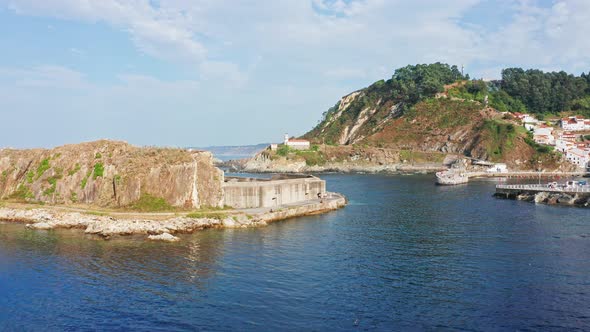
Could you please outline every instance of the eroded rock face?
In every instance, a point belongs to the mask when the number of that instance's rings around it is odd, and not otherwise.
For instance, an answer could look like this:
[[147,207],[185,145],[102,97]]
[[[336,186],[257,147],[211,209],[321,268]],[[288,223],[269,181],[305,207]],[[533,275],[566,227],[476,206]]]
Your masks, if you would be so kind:
[[0,149],[0,198],[11,198],[55,204],[83,204],[99,206],[125,206],[131,204],[147,194],[153,197],[162,198],[170,205],[187,207],[218,206],[222,205],[222,194],[223,172],[213,165],[212,155],[208,152],[166,148],[139,148],[123,142],[102,140],[100,141],[63,146],[48,150],[42,149],[20,150]]

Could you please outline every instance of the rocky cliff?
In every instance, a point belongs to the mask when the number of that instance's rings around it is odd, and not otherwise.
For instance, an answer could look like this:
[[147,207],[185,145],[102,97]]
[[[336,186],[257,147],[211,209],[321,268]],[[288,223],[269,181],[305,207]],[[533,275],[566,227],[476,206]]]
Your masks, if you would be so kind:
[[164,200],[166,204],[176,207],[197,208],[204,206],[222,206],[222,194],[223,172],[213,165],[211,153],[207,152],[165,148],[143,148],[132,146],[123,142],[102,140],[93,142],[63,146],[48,150],[42,149],[19,150],[7,149],[0,149],[0,199],[57,204],[80,204],[105,207],[121,207],[130,206],[141,199]]
[[[569,168],[559,155],[534,143],[524,127],[512,116],[498,111],[497,106],[505,110],[517,103],[503,91],[498,92],[498,87],[481,81],[470,81],[453,67],[439,64],[409,66],[396,70],[391,79],[379,81],[367,87],[344,96],[332,108],[325,112],[319,124],[304,136],[318,146],[332,146],[348,151],[344,147],[385,149],[390,157],[384,161],[388,164],[415,158],[407,156],[416,154],[447,155],[442,157],[463,156],[482,160],[507,163],[511,169],[536,169],[540,166],[545,169]],[[299,161],[304,158],[308,166],[331,162],[337,159],[333,150],[323,148],[315,151],[320,157],[290,152],[280,156],[270,153],[267,157],[275,164],[279,164],[283,159]],[[357,155],[353,153],[345,162],[356,162],[350,158]],[[360,158],[370,163],[372,158]],[[382,159],[373,165],[380,165]]]

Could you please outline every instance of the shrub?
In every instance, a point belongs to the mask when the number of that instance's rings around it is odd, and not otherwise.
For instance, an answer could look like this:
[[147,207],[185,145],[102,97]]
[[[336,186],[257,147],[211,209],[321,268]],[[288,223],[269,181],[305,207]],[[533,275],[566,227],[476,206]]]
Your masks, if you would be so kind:
[[104,167],[102,163],[97,163],[94,165],[93,178],[94,179],[96,179],[98,177],[102,177],[104,173]]
[[148,212],[169,211],[176,209],[172,206],[163,198],[150,195],[150,194],[145,193],[140,196],[139,200],[138,200],[129,206],[130,209],[141,212]]
[[10,197],[10,198],[24,200],[33,199],[34,197],[33,193],[31,192],[29,187],[25,185],[21,184],[17,187],[17,189]]
[[43,160],[42,160],[36,171],[36,177],[37,179],[41,177],[44,173],[46,171],[51,167],[49,161],[49,159],[45,159]]
[[281,145],[277,150],[277,155],[283,156],[287,156],[289,154],[290,150],[289,146],[285,145]]

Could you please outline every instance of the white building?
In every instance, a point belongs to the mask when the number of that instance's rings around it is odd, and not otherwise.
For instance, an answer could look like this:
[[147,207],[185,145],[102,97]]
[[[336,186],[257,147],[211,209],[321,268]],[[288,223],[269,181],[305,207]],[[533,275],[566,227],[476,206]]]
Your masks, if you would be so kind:
[[504,173],[508,172],[507,165],[503,163],[498,163],[486,170],[486,172],[491,173]]
[[522,114],[522,122],[526,124],[527,123],[532,124],[536,124],[540,122],[540,121],[533,116],[529,114]]
[[548,145],[555,145],[555,138],[553,134],[553,129],[552,127],[541,125],[543,126],[535,127],[534,130],[533,135],[533,139],[536,143]]
[[572,163],[580,167],[587,167],[589,162],[590,162],[590,151],[577,148],[574,148],[566,151],[566,159]]
[[575,131],[590,130],[590,120],[585,119],[579,116],[569,116],[571,117],[563,118],[561,120],[561,127],[565,130]]
[[287,146],[294,149],[301,150],[309,150],[311,145],[309,140],[299,139],[289,138],[288,134],[285,134],[284,143]]
[[560,138],[555,140],[555,144],[556,150],[560,151],[561,152],[566,152],[566,151],[574,148],[575,147],[575,143],[570,140],[566,140]]

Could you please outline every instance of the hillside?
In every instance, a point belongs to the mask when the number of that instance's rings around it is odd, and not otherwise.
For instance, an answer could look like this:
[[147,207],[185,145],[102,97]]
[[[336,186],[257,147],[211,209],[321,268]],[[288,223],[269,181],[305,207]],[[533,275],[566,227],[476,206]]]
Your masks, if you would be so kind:
[[143,204],[163,208],[174,206],[178,207],[197,208],[201,206],[217,206],[221,205],[223,173],[213,166],[211,153],[207,152],[191,152],[180,149],[135,147],[123,142],[102,140],[93,142],[63,146],[48,150],[44,149],[17,150],[9,149],[0,149],[0,199],[33,203],[64,204],[78,204],[92,206],[141,208]]
[[[351,145],[383,148],[398,152],[411,151],[464,155],[469,157],[497,162],[505,162],[514,168],[537,168],[540,161],[544,168],[555,168],[559,166],[559,156],[531,144],[526,131],[511,116],[503,116],[499,111],[527,111],[527,106],[519,98],[509,95],[494,82],[471,81],[464,77],[453,67],[438,63],[431,65],[408,66],[397,70],[390,80],[377,82],[368,87],[344,96],[336,105],[325,113],[321,122],[304,136],[316,144],[339,146]],[[487,106],[484,99],[487,95],[489,99]]]

